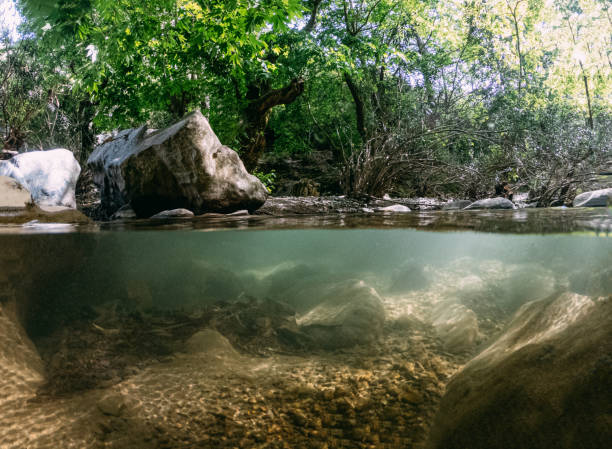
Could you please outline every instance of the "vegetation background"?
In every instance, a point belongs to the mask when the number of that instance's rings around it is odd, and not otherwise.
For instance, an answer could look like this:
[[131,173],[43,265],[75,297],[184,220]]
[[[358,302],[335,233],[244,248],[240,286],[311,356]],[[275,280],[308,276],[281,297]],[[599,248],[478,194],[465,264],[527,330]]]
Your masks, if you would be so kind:
[[[488,194],[496,183],[509,182],[516,191],[528,191],[532,200],[543,206],[561,203],[592,177],[595,168],[612,156],[612,5],[609,0],[44,0],[2,0],[4,35],[0,44],[0,127],[3,149],[19,151],[29,148],[67,147],[84,163],[101,133],[145,123],[154,128],[165,126],[196,107],[206,115],[223,142],[239,151],[248,169],[272,183],[275,175],[256,169],[264,154],[292,155],[331,150],[339,189],[348,194],[444,195],[474,198]],[[21,21],[16,32],[10,30],[17,19],[15,7]]]

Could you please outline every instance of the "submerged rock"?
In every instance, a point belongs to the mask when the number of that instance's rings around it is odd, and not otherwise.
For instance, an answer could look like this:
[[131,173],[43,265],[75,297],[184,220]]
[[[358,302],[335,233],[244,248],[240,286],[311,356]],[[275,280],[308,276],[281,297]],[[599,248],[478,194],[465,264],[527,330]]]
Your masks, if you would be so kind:
[[236,351],[227,338],[215,330],[211,329],[203,329],[192,335],[185,343],[185,351],[189,354],[197,354],[202,356],[206,356],[218,358],[234,358],[239,356],[238,352]]
[[44,151],[35,151],[18,154],[6,161],[0,161],[0,175],[11,177],[29,190],[35,203],[41,206],[61,206],[76,209],[75,191],[77,182],[81,169],[72,152],[64,148]]
[[123,413],[126,407],[125,398],[120,394],[109,394],[104,397],[98,401],[97,406],[99,411],[106,415],[118,417]]
[[612,267],[607,267],[601,270],[591,271],[579,271],[573,274],[569,278],[570,286],[572,290],[578,293],[591,296],[601,296],[612,295]]
[[371,343],[377,340],[381,335],[385,317],[384,307],[381,299],[377,292],[362,281],[356,282],[352,281],[338,285],[331,289],[321,303],[297,320],[301,330],[312,338],[316,345],[329,349],[333,349]]
[[96,183],[101,189],[103,206],[109,214],[129,202],[138,216],[147,217],[164,210],[180,208],[187,208],[198,214],[209,212],[231,212],[242,209],[255,210],[265,202],[267,195],[266,189],[256,177],[247,173],[237,153],[221,143],[202,114],[197,110],[170,127],[157,131],[148,130],[144,127],[122,131],[117,137],[97,148],[88,159]]
[[433,309],[430,319],[433,326],[447,349],[451,351],[462,351],[472,348],[478,341],[480,335],[478,322],[478,318],[474,312],[463,305],[455,303],[450,303],[443,302]]
[[391,272],[389,290],[390,293],[404,293],[409,291],[418,290],[426,288],[430,285],[430,279],[422,264],[416,263],[407,263]]
[[344,285],[348,275],[352,279],[350,275],[333,272],[327,266],[286,263],[279,265],[262,278],[260,286],[261,290],[259,294],[263,297],[268,297],[286,303],[300,314],[306,313],[322,302],[329,294],[330,290],[334,290],[338,284]]
[[449,383],[433,427],[428,448],[434,449],[469,448],[473,449],[506,448],[554,449],[563,448],[605,448],[612,439],[609,393],[612,389],[612,366],[609,361],[612,350],[612,297],[596,299],[571,293],[564,294],[526,304],[519,310],[503,335],[486,350],[467,364]]
[[573,206],[576,207],[604,207],[612,203],[612,188],[602,189],[593,191],[585,192],[579,195],[574,199]]
[[472,203],[463,209],[464,210],[491,209],[516,209],[516,206],[510,200],[500,197],[495,198],[491,198],[479,200]]

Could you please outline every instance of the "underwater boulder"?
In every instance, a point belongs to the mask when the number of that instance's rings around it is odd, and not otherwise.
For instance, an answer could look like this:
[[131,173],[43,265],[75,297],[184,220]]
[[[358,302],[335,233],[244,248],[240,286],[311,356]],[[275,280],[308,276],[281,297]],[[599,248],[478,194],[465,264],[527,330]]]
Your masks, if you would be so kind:
[[573,273],[569,278],[571,290],[581,294],[593,296],[599,296],[612,295],[612,267],[608,267],[601,270],[583,270]]
[[237,358],[239,355],[227,338],[214,329],[202,329],[191,336],[185,343],[185,353],[211,358]]
[[0,175],[12,177],[30,192],[35,203],[40,206],[60,206],[75,209],[76,205],[75,189],[81,169],[79,164],[71,151],[64,149],[55,149],[44,151],[35,151],[18,154],[6,161],[0,161]]
[[297,320],[300,330],[312,338],[315,345],[328,349],[334,349],[362,344],[369,344],[380,338],[385,319],[385,313],[382,301],[376,290],[368,286],[362,281],[350,281],[336,285],[328,291],[322,302]]
[[487,349],[473,359],[450,380],[430,434],[429,449],[487,448],[521,449],[598,448],[607,447],[612,438],[610,395],[612,388],[612,365],[609,358],[612,353],[612,297],[596,299],[568,292],[525,304],[516,314],[504,333]]
[[[44,364],[38,352],[28,337],[24,329],[19,322],[15,304],[10,302],[0,301],[0,392],[0,422],[5,422],[4,420],[19,410],[23,403],[35,397],[38,389],[44,382]],[[0,441],[5,441],[12,429],[7,425],[3,425],[0,431]],[[2,275],[0,271],[0,288],[2,285]]]
[[237,153],[220,142],[206,119],[198,110],[169,127],[160,131],[148,130],[145,126],[120,132],[115,138],[96,148],[87,161],[93,173],[94,181],[102,192],[102,206],[109,215],[128,202],[139,217],[148,217],[164,210],[186,208],[197,214],[212,212],[227,213],[243,209],[254,211],[266,202],[267,190],[257,178],[247,172]]
[[301,263],[285,263],[278,266],[261,280],[260,287],[261,291],[260,296],[268,297],[288,304],[299,313],[307,312],[322,302],[329,292],[337,283],[345,281],[349,275],[336,272],[325,265],[309,265]]
[[487,276],[485,284],[488,291],[492,292],[495,298],[496,305],[510,314],[514,313],[519,307],[528,302],[545,298],[551,295],[560,288],[564,287],[565,281],[556,279],[555,274],[549,270],[535,264],[506,265],[502,264],[501,270],[495,275]]
[[414,263],[407,263],[396,269],[391,274],[390,279],[390,283],[388,291],[391,293],[400,293],[427,288],[430,284],[430,279],[425,270],[422,264]]
[[478,342],[480,335],[477,315],[471,310],[461,304],[444,302],[437,305],[433,310],[430,317],[431,323],[447,349],[452,352],[459,352],[470,349]]
[[455,298],[457,302],[464,305],[475,312],[482,324],[482,319],[497,322],[503,322],[510,318],[522,305],[528,302],[548,297],[558,291],[565,289],[568,282],[562,278],[558,278],[553,271],[538,264],[508,264],[496,259],[480,260],[472,258],[461,258],[446,269],[435,273],[438,283],[443,283],[446,297]]

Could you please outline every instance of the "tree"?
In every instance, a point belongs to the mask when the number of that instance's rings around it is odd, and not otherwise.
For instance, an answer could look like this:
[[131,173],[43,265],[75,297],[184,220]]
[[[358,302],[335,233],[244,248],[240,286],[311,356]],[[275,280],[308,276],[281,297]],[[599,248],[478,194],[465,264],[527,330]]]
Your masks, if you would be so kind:
[[[98,110],[96,121],[102,128],[133,125],[151,119],[151,114],[166,113],[169,121],[179,118],[190,108],[208,108],[211,95],[228,96],[228,82],[233,87],[238,118],[244,122],[234,135],[242,145],[245,162],[252,169],[262,151],[262,138],[271,108],[294,101],[301,94],[303,83],[298,79],[277,77],[279,56],[289,50],[276,44],[279,35],[290,32],[289,23],[301,14],[304,5],[298,0],[161,0],[153,2],[130,0],[60,0],[55,7],[48,7],[48,2],[24,1],[24,10],[41,22],[51,21],[55,33],[76,40],[84,53],[69,63],[78,67],[81,74],[77,83],[89,93]],[[277,88],[278,82],[286,85]],[[209,111],[213,116],[218,111]]]
[[566,198],[589,174],[589,168],[609,156],[612,94],[612,14],[607,0],[310,0],[59,0],[55,2],[20,0],[27,19],[26,28],[48,55],[44,71],[65,75],[76,114],[84,149],[95,128],[84,124],[93,118],[99,130],[138,125],[164,126],[191,109],[200,107],[225,143],[239,148],[246,165],[252,171],[265,151],[293,152],[332,149],[345,193],[421,195],[449,194],[474,197],[490,194],[496,182],[511,182],[518,188],[527,189],[543,205]]

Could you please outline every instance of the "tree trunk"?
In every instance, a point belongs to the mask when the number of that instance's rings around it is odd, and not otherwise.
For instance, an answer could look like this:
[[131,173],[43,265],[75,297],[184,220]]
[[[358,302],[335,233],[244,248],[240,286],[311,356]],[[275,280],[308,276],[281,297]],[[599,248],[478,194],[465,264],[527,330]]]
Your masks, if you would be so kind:
[[318,12],[321,4],[323,0],[312,0],[310,3],[310,16],[309,20],[306,25],[302,30],[307,33],[312,31],[316,25]]
[[279,105],[285,105],[290,104],[296,100],[303,92],[304,88],[304,81],[301,79],[293,79],[289,85],[283,88],[270,90],[264,94],[250,101],[244,113],[244,121],[246,125],[246,132],[242,144],[242,159],[246,169],[250,172],[255,169],[259,160],[265,149],[266,145],[265,131],[267,126],[272,108]]
[[95,145],[95,131],[92,124],[95,114],[95,105],[88,99],[84,99],[79,102],[77,121],[78,119],[77,127],[80,139],[80,144],[81,148],[78,158],[81,163],[84,163],[93,150]]
[[356,119],[357,129],[364,143],[367,139],[367,134],[365,124],[365,106],[360,94],[356,85],[349,74],[345,71],[344,78],[346,83],[350,91],[354,101],[356,110]]
[[580,65],[583,77],[583,80],[585,88],[585,92],[587,100],[588,112],[588,125],[591,130],[595,129],[594,128],[594,124],[592,111],[590,94],[588,85],[588,81],[586,73],[583,66],[582,61],[580,61]]
[[179,120],[183,118],[187,112],[187,108],[190,101],[189,96],[184,92],[179,93],[181,94],[171,96],[170,99],[169,111],[172,115],[173,119]]
[[523,57],[521,49],[520,34],[519,26],[518,22],[517,9],[521,2],[519,0],[512,11],[513,23],[515,29],[516,37],[516,46],[517,54],[519,61],[519,69],[518,90],[518,94],[519,98],[521,97],[522,81],[524,77]]

